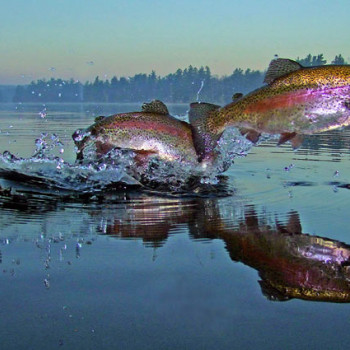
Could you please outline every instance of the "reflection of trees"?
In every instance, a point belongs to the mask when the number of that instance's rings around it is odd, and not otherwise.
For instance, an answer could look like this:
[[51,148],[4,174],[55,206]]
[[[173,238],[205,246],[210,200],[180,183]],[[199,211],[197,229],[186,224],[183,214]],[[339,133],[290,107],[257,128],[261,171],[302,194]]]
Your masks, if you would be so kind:
[[[72,80],[52,79],[47,81],[43,79],[32,83],[27,86],[17,86],[14,98],[14,102],[101,102],[142,102],[154,99],[159,99],[165,102],[187,103],[195,101],[198,97],[201,101],[220,103],[229,103],[233,94],[238,92],[247,93],[261,86],[265,72],[249,69],[243,70],[239,68],[233,70],[231,75],[220,77],[212,75],[209,66],[197,68],[191,65],[187,68],[178,70],[164,77],[157,76],[153,70],[150,74],[141,73],[129,78],[115,76],[110,80],[103,81],[97,76],[93,82],[80,83]],[[310,54],[303,58],[296,60],[306,67],[327,64],[322,53],[314,56]],[[340,53],[333,59],[332,64],[347,64]],[[200,89],[200,96],[197,96]]]

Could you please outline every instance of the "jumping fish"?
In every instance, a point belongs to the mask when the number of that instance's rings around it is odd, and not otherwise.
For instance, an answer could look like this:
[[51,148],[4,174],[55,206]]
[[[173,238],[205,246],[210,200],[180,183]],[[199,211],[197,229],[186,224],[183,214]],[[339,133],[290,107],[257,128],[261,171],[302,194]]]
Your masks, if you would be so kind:
[[73,138],[78,150],[77,155],[77,159],[81,161],[84,157],[84,150],[91,146],[95,147],[97,157],[102,156],[116,148],[132,150],[141,160],[155,155],[164,160],[177,161],[192,164],[198,164],[198,157],[193,142],[192,131],[190,125],[175,118],[170,115],[165,104],[158,100],[143,104],[141,112],[133,112],[117,114],[107,117],[97,117],[94,124],[84,130],[78,130],[73,134]]
[[287,59],[275,59],[270,64],[266,74],[264,82],[266,85],[244,96],[237,94],[233,96],[233,102],[221,108],[218,106],[206,103],[192,103],[189,113],[189,119],[193,129],[195,146],[200,159],[209,159],[213,157],[213,153],[219,139],[226,128],[231,127],[237,127],[250,140],[254,143],[258,140],[261,133],[280,134],[278,145],[290,140],[294,148],[300,146],[302,140],[299,135],[317,133],[350,125],[350,65],[332,65],[312,67],[303,67],[297,62]]

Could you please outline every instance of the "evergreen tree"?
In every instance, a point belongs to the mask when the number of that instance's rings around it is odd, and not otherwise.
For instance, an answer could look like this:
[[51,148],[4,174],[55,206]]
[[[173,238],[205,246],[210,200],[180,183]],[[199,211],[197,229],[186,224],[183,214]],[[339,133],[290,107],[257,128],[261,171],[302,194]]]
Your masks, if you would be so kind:
[[324,58],[323,54],[318,54],[317,56],[313,56],[310,54],[308,54],[305,58],[301,59],[299,57],[295,60],[303,66],[306,67],[316,66],[325,65],[327,62]]
[[[163,77],[157,76],[155,70],[148,74],[140,73],[128,78],[115,76],[109,81],[103,81],[97,76],[93,82],[86,82],[83,86],[80,82],[76,82],[72,79],[66,80],[52,78],[48,80],[42,79],[25,86],[17,86],[13,102],[141,102],[159,99],[165,102],[178,102],[188,103],[196,100],[222,104],[230,102],[234,93],[241,93],[245,94],[263,85],[264,72],[248,69],[244,70],[240,68],[235,68],[230,76],[218,77],[212,75],[209,66],[197,68],[191,65],[184,70],[180,69]],[[304,59],[297,58],[298,62],[307,67],[318,65],[324,65],[326,61],[322,53],[314,56],[308,54]],[[344,58],[339,53],[331,64],[346,64]]]
[[331,63],[331,64],[336,65],[343,65],[347,64],[345,60],[342,56],[341,54],[337,55],[336,55],[334,59]]

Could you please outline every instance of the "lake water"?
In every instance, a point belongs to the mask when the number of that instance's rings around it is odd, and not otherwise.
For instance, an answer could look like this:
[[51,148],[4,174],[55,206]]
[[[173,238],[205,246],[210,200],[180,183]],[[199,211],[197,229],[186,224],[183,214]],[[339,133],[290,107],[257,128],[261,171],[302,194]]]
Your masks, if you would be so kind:
[[[21,177],[1,179],[0,212],[0,349],[314,349],[345,349],[350,341],[350,234],[348,221],[350,204],[350,129],[307,137],[299,151],[293,151],[288,143],[278,148],[272,139],[252,148],[248,156],[236,159],[234,165],[226,172],[224,181],[230,190],[226,196],[210,195],[203,196],[169,195],[129,188],[124,190],[103,192],[95,196],[73,196],[57,190],[41,191],[38,183],[29,183]],[[139,105],[2,104],[0,108],[0,152],[7,150],[19,157],[30,158],[35,150],[35,141],[44,133],[57,136],[62,144],[54,150],[68,163],[74,163],[75,153],[71,135],[77,128],[88,127],[97,116],[139,109]],[[170,113],[186,120],[186,105],[169,105]]]

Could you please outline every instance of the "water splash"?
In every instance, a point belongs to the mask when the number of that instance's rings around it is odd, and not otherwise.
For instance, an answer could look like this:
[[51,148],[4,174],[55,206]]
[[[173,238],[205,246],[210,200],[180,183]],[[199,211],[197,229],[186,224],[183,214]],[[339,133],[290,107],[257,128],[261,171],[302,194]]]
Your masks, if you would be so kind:
[[45,106],[38,114],[42,119],[46,118],[47,114],[47,110]]
[[205,80],[202,80],[201,83],[201,85],[197,93],[197,97],[196,101],[199,102],[200,102],[199,97],[200,94],[204,86],[204,84]]
[[[220,139],[218,143],[217,150],[219,154],[216,164],[217,169],[222,172],[226,170],[234,163],[234,159],[244,157],[247,155],[254,144],[243,136],[237,128],[231,127],[233,128],[227,128]],[[260,136],[259,143],[269,138],[269,136],[265,135]]]
[[[64,150],[64,145],[56,134],[43,133],[35,141],[35,150],[33,156],[28,158],[20,158],[7,151],[0,155],[0,176],[7,180],[16,181],[33,186],[45,187],[51,190],[55,189],[85,193],[96,193],[111,188],[133,188],[137,187],[142,189],[170,193],[193,193],[198,194],[211,192],[215,193],[222,183],[220,175],[228,169],[233,163],[235,158],[247,155],[253,144],[240,134],[237,129],[232,128],[226,131],[219,142],[217,149],[219,155],[212,166],[205,167],[201,164],[190,164],[179,162],[166,161],[154,156],[141,163],[133,151],[126,149],[113,149],[105,155],[98,155],[94,141],[83,150],[84,154],[77,153],[77,161],[72,164],[65,161],[62,157]],[[83,130],[77,130],[74,135],[74,142],[83,141],[86,136],[91,136]]]

